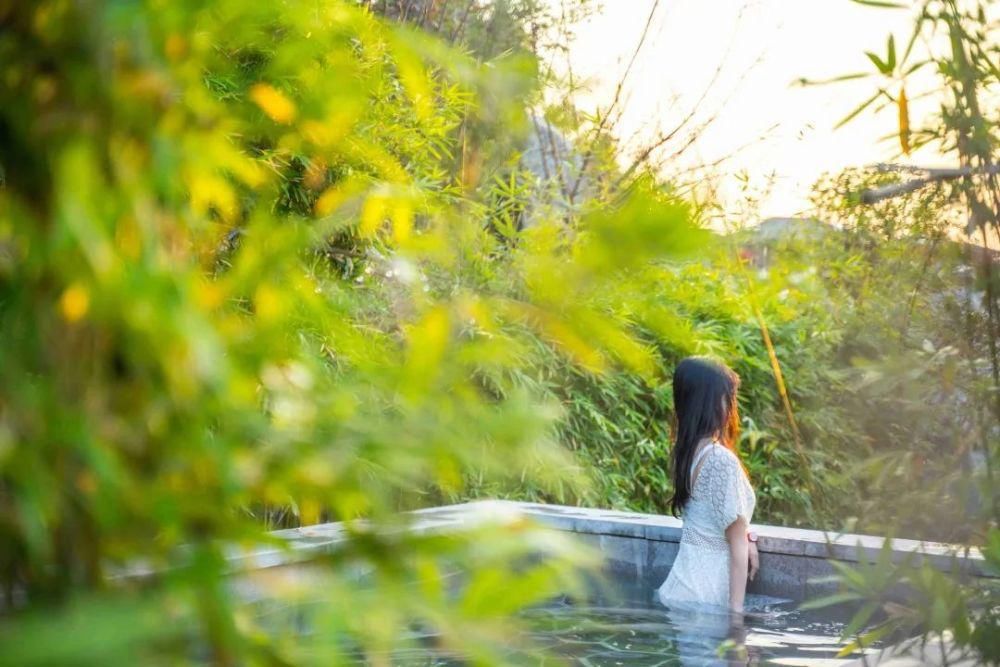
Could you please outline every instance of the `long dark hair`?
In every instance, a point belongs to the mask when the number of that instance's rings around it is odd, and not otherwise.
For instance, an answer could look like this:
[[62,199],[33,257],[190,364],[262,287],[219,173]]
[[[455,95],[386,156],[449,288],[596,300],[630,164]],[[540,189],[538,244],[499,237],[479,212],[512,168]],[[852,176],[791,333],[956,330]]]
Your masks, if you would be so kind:
[[740,382],[739,375],[723,364],[706,358],[690,357],[682,360],[676,367],[673,377],[674,424],[674,445],[672,451],[672,473],[674,493],[670,501],[671,510],[675,516],[680,514],[691,495],[691,466],[699,443],[706,438],[716,439],[735,453],[739,432],[739,419],[737,403],[737,393]]

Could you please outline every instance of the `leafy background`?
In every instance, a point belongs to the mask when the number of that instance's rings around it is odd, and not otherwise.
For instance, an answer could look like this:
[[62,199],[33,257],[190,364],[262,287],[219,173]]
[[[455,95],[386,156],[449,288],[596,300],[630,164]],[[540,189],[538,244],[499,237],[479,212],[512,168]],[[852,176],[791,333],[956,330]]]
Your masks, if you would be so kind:
[[[574,22],[594,9],[589,1],[568,2],[558,14],[541,2],[297,2],[50,2],[0,3],[0,537],[3,663],[330,664],[356,657],[384,665],[415,626],[435,628],[447,647],[483,663],[499,662],[517,609],[579,587],[579,571],[593,560],[567,542],[516,519],[449,537],[400,533],[400,510],[481,497],[507,497],[665,513],[669,496],[670,372],[686,354],[711,354],[731,364],[743,378],[741,450],[759,494],[759,521],[987,544],[995,543],[995,485],[989,484],[998,433],[991,413],[992,277],[979,275],[950,230],[963,225],[963,194],[943,184],[871,205],[843,195],[896,182],[899,174],[864,171],[836,174],[816,186],[817,208],[839,231],[766,240],[739,224],[725,234],[705,228],[705,209],[644,163],[623,166],[603,117],[587,118],[551,91],[572,88],[545,68],[538,54],[564,47]],[[237,594],[226,572],[226,548],[269,543],[268,529],[327,521],[346,521],[350,537],[341,551],[308,567],[306,580],[281,571],[252,581],[276,609]],[[296,630],[304,600],[318,632],[306,642]],[[943,599],[972,599],[946,582],[927,588]],[[972,614],[957,603],[935,629]],[[158,575],[123,580],[117,575],[138,565]]]

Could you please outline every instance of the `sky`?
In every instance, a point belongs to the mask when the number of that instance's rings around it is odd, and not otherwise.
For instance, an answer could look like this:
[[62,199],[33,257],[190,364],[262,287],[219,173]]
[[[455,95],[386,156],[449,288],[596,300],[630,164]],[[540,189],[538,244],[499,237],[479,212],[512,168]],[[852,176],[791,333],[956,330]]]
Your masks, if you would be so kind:
[[[867,111],[839,130],[833,127],[876,90],[882,79],[864,79],[822,86],[803,87],[795,84],[799,78],[821,79],[849,73],[875,71],[864,51],[885,54],[887,35],[894,34],[898,52],[902,51],[914,28],[911,11],[870,8],[847,0],[660,0],[648,36],[624,86],[625,111],[616,131],[627,152],[656,136],[659,128],[671,128],[696,108],[689,129],[665,147],[668,156],[690,139],[690,146],[666,163],[665,174],[705,183],[706,171],[690,171],[694,167],[726,158],[712,170],[717,176],[713,185],[727,219],[741,219],[744,224],[774,216],[809,216],[809,189],[822,173],[887,161],[936,167],[947,162],[930,147],[903,159],[897,138],[898,114],[895,105],[876,115]],[[577,26],[566,62],[555,64],[560,70],[570,66],[575,77],[586,81],[588,90],[577,95],[575,104],[586,110],[608,105],[656,0],[603,0],[599,13]],[[911,102],[912,125],[931,110],[932,98]],[[914,82],[907,81],[909,97],[913,97]]]

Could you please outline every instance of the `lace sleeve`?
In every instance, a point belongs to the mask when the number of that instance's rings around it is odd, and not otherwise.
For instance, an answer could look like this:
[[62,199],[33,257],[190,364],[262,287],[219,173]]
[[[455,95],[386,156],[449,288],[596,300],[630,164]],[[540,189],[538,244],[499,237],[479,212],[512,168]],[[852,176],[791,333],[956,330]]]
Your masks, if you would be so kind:
[[704,473],[707,473],[706,484],[710,501],[712,518],[721,533],[741,516],[750,524],[754,502],[750,487],[737,458],[730,452],[721,448],[706,461]]

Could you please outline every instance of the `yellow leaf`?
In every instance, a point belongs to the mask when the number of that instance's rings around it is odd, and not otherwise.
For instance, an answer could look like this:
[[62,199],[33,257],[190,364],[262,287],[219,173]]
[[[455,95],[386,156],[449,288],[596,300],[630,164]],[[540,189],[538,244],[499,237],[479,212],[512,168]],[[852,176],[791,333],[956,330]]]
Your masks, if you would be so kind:
[[362,209],[360,227],[359,231],[362,237],[372,237],[377,233],[384,220],[388,203],[386,197],[379,195],[374,195],[367,198]]
[[302,134],[305,139],[313,143],[316,147],[327,149],[339,144],[350,131],[356,120],[355,114],[334,114],[323,121],[311,120],[302,121],[301,128]]
[[409,174],[399,161],[388,151],[383,148],[372,143],[365,142],[356,138],[350,138],[346,144],[346,156],[351,159],[368,165],[375,168],[381,180],[402,183],[410,182]]
[[189,175],[188,182],[192,209],[199,214],[205,215],[213,208],[226,219],[234,217],[237,211],[237,198],[236,194],[228,182],[217,174],[200,172]]
[[605,369],[606,362],[601,352],[587,342],[564,320],[530,304],[509,300],[497,301],[494,305],[507,317],[533,328],[547,338],[577,363],[591,371],[599,372]]
[[360,491],[349,489],[343,489],[339,491],[335,501],[339,515],[353,518],[364,514],[370,510],[371,504],[369,496]]
[[591,371],[598,372],[603,370],[606,365],[600,352],[582,338],[562,319],[547,314],[543,314],[537,318],[538,329],[548,337],[576,362]]
[[116,245],[123,256],[130,260],[137,260],[142,250],[142,244],[139,227],[134,217],[128,216],[119,221],[115,229],[115,239]]
[[493,317],[486,303],[476,297],[469,295],[465,295],[459,299],[458,304],[462,318],[466,320],[469,324],[476,327],[480,330],[495,333],[496,329]]
[[62,315],[68,322],[76,322],[85,316],[89,309],[89,294],[86,288],[78,284],[74,284],[65,290],[62,295],[59,302],[59,308]]
[[261,284],[255,292],[254,304],[257,316],[262,320],[268,322],[273,322],[283,314],[285,309],[283,303],[282,296],[278,290],[267,284]]
[[268,84],[258,83],[253,86],[250,91],[250,97],[274,122],[282,124],[289,124],[294,120],[296,113],[296,108],[293,102],[286,97],[283,93]]
[[362,193],[366,186],[360,179],[350,179],[345,182],[334,185],[326,189],[318,198],[315,204],[314,209],[315,214],[319,217],[323,217],[332,213],[338,209],[350,199]]
[[299,504],[299,518],[302,525],[315,525],[319,522],[322,509],[319,503],[314,498],[308,498],[302,500]]
[[393,39],[392,44],[396,68],[403,87],[409,98],[418,117],[422,119],[427,119],[431,117],[434,111],[433,98],[434,100],[433,88],[430,77],[419,56],[403,39]]
[[447,349],[451,332],[451,319],[448,311],[442,306],[437,306],[428,312],[421,321],[407,328],[406,333],[408,341],[408,356],[406,364],[406,374],[408,378],[408,388],[415,395],[420,394],[419,389],[426,386],[438,375],[439,367]]
[[909,142],[910,134],[908,103],[905,88],[901,87],[898,99],[899,123],[899,138],[901,148],[904,154],[909,155],[911,147]]
[[195,298],[198,304],[206,310],[213,310],[222,305],[225,299],[225,292],[221,286],[216,282],[206,279],[199,282],[195,287]]
[[409,240],[413,225],[413,209],[411,203],[405,199],[401,199],[394,202],[392,209],[392,217],[394,238],[397,244],[403,244]]
[[187,51],[187,42],[183,36],[177,33],[171,33],[167,38],[165,44],[165,53],[169,59],[176,62],[183,58]]
[[253,188],[261,186],[268,178],[267,174],[263,168],[256,161],[239,156],[239,159],[228,160],[226,164],[227,168],[238,178],[245,184]]
[[449,457],[443,457],[438,461],[437,468],[437,477],[438,485],[444,490],[450,492],[457,492],[461,490],[463,486],[463,479],[461,471],[456,463]]

